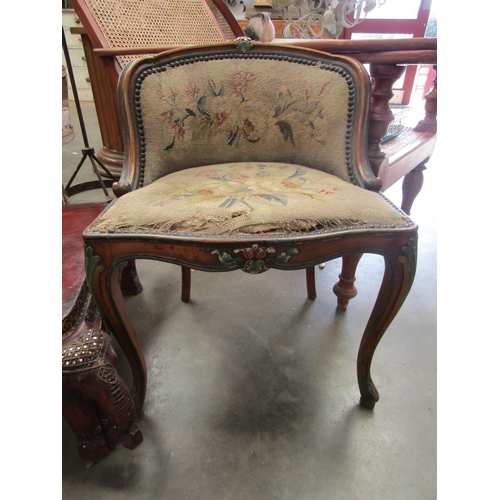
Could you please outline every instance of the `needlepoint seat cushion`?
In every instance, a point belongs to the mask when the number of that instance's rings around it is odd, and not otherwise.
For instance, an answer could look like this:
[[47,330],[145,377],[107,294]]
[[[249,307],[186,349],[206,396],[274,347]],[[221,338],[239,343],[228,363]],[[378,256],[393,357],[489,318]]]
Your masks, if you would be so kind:
[[385,228],[408,227],[413,225],[406,215],[389,202],[384,196],[356,186],[331,174],[299,165],[275,162],[236,162],[195,167],[167,175],[140,189],[129,193],[116,200],[97,220],[88,230],[89,233],[123,232],[144,233],[161,233],[189,235],[220,236],[264,234],[296,235],[313,231],[336,231],[369,228]]

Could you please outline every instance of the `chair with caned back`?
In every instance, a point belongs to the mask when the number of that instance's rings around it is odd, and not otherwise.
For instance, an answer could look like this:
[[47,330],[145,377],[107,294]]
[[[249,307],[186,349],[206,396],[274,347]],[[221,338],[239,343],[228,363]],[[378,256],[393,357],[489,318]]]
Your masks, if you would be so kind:
[[[178,264],[187,276],[191,269],[215,272],[242,270],[255,276],[272,268],[283,270],[307,269],[307,276],[314,275],[314,266],[332,259],[374,253],[384,256],[385,272],[377,299],[362,338],[358,355],[358,381],[362,405],[372,409],[379,397],[369,371],[375,348],[402,305],[412,284],[416,266],[417,228],[410,218],[380,193],[381,182],[370,170],[367,152],[367,130],[371,83],[364,67],[353,59],[309,50],[241,40],[237,42],[179,49],[131,62],[121,74],[118,93],[126,140],[126,158],[121,179],[113,186],[117,197],[84,232],[87,279],[102,316],[120,343],[133,369],[136,408],[141,412],[146,392],[146,365],[144,355],[120,289],[120,272],[127,261],[144,258]],[[183,285],[183,301],[189,300],[190,289],[187,277]],[[312,281],[308,279],[308,296],[314,297]]]
[[[221,42],[243,36],[242,29],[223,0],[73,0],[72,4],[92,43],[94,49],[117,49],[116,55],[104,58],[104,62],[114,80],[128,62],[138,55],[126,54],[127,50],[189,45]],[[125,55],[120,56],[120,48]]]

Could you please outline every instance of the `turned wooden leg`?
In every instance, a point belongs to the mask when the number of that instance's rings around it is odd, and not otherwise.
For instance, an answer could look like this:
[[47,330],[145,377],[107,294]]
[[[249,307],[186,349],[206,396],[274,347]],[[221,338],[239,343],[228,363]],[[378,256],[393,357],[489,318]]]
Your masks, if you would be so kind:
[[182,283],[181,300],[186,303],[190,301],[191,283],[191,275],[192,271],[189,267],[181,266],[182,274]]
[[427,159],[409,172],[404,178],[402,186],[402,194],[403,192],[401,209],[408,215],[410,215],[410,211],[413,203],[416,197],[422,188],[424,179],[423,172],[427,168],[425,165],[429,159]]
[[357,294],[357,290],[353,283],[356,281],[355,275],[358,264],[363,254],[354,254],[345,256],[342,259],[342,268],[341,273],[339,276],[339,281],[333,286],[333,291],[338,298],[338,307],[342,309],[346,309],[350,299],[354,298]]
[[359,347],[357,363],[358,382],[361,395],[360,405],[369,409],[373,409],[375,404],[380,398],[370,373],[371,364],[375,350],[383,335],[401,307],[411,287],[416,270],[417,252],[417,239],[416,235],[402,244],[401,251],[393,255],[385,254],[385,272],[379,293],[366,327]]
[[307,295],[310,300],[315,300],[317,296],[316,292],[315,273],[315,266],[311,266],[313,267],[306,268],[306,279],[307,291]]
[[121,272],[121,287],[124,292],[128,294],[137,295],[143,291],[143,287],[139,279],[136,267],[135,260],[129,260],[123,268]]

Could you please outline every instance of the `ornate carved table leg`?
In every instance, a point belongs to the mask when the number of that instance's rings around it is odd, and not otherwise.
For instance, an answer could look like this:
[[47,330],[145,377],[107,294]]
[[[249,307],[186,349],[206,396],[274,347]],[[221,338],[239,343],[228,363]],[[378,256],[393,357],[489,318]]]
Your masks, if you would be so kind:
[[[426,168],[426,164],[429,159],[428,157],[405,176],[402,187],[403,198],[401,207],[403,211],[409,215],[413,202],[423,186],[424,179],[423,172]],[[435,134],[437,131],[437,66],[433,66],[436,71],[436,75],[433,81],[433,87],[429,93],[425,96],[425,116],[423,120],[420,120],[414,129],[417,132],[425,132]]]
[[338,298],[338,307],[342,309],[346,309],[350,299],[354,298],[357,294],[357,290],[353,283],[356,281],[355,275],[358,264],[363,254],[346,255],[342,259],[342,268],[341,273],[339,276],[339,281],[333,286],[333,291]]
[[116,370],[115,366],[117,355],[112,347],[110,337],[97,326],[84,332],[71,342],[63,345],[62,352],[63,396],[63,411],[79,442],[79,452],[81,457],[90,462],[103,458],[119,443],[129,449],[135,449],[142,441],[142,434],[134,423],[135,415],[135,407],[128,389]]
[[437,66],[432,66],[436,72],[436,75],[433,81],[433,87],[425,97],[425,115],[424,119],[420,121],[414,129],[415,131],[420,132],[424,132],[437,133]]
[[386,155],[380,148],[380,141],[386,135],[389,125],[393,121],[394,116],[389,106],[389,101],[394,95],[392,89],[393,85],[404,73],[405,67],[401,66],[386,64],[370,64],[370,75],[372,79],[372,100],[369,120],[368,143],[369,161],[375,175],[378,175],[383,165],[388,162]]
[[410,215],[412,205],[423,185],[424,179],[423,172],[427,167],[425,166],[428,160],[427,158],[426,160],[417,166],[405,175],[402,186],[402,198],[401,209],[408,215]]

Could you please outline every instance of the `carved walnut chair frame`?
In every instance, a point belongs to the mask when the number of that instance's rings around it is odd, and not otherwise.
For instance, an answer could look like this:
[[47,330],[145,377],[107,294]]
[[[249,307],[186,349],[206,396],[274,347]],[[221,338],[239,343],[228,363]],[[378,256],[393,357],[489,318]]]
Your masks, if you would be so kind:
[[[255,274],[274,268],[287,271],[307,269],[308,296],[314,299],[314,266],[339,257],[356,262],[363,253],[379,254],[384,258],[385,270],[379,293],[360,342],[357,363],[357,374],[362,406],[372,409],[380,397],[370,375],[371,365],[376,347],[402,305],[412,285],[417,262],[417,226],[404,213],[378,192],[382,184],[370,168],[367,152],[367,129],[371,93],[368,74],[360,63],[346,56],[335,56],[311,50],[270,44],[251,43],[246,39],[237,42],[178,49],[132,62],[124,70],[119,81],[119,100],[125,134],[126,158],[121,179],[113,186],[117,197],[93,224],[84,231],[87,281],[104,320],[119,342],[130,363],[134,380],[133,396],[138,414],[142,414],[146,394],[147,376],[146,362],[139,338],[127,310],[120,285],[121,270],[130,260],[146,258],[177,264],[183,268],[183,301],[189,300],[189,269],[216,272],[225,272],[239,269]],[[391,225],[364,223],[294,232],[273,232],[258,234],[192,234],[176,230],[106,227],[103,222],[117,204],[133,195],[138,195],[153,184],[148,184],[148,171],[151,155],[146,146],[145,135],[151,133],[143,109],[143,87],[149,78],[166,78],[178,68],[205,75],[221,60],[247,68],[257,60],[267,62],[270,72],[275,71],[276,64],[289,65],[300,79],[314,78],[312,71],[342,76],[349,90],[349,100],[347,104],[345,144],[341,145],[345,165],[345,181],[362,196],[373,196],[382,203],[386,203],[391,216],[401,217],[402,224]],[[262,150],[256,145],[254,151],[239,161],[264,161]],[[187,173],[192,167],[207,165],[202,153],[196,164],[196,158],[186,165]],[[268,161],[279,161],[280,147],[274,147],[271,156]],[[337,283],[335,293],[342,298],[342,283]],[[306,162],[308,152],[303,150],[301,158]],[[164,180],[180,172],[166,174]],[[330,179],[336,176],[325,173]]]

